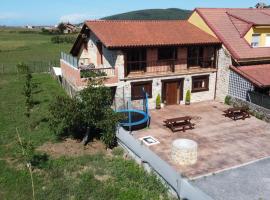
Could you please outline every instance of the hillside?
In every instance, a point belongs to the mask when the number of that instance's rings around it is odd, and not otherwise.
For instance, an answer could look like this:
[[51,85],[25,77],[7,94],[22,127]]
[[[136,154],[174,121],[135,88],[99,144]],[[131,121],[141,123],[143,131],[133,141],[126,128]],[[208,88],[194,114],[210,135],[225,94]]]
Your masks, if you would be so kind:
[[192,11],[188,10],[179,9],[175,8],[171,8],[167,9],[155,9],[141,10],[124,13],[110,16],[102,18],[102,19],[113,20],[168,20],[183,19],[187,19],[190,15]]

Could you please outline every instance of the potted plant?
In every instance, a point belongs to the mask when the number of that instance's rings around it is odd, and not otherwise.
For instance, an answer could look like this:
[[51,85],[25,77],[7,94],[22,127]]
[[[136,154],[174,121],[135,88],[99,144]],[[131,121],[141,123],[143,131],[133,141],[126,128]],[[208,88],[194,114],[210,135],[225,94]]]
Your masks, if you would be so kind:
[[156,109],[161,109],[161,98],[159,93],[156,98]]
[[187,90],[185,99],[185,103],[186,105],[190,105],[191,98],[191,94],[190,90]]

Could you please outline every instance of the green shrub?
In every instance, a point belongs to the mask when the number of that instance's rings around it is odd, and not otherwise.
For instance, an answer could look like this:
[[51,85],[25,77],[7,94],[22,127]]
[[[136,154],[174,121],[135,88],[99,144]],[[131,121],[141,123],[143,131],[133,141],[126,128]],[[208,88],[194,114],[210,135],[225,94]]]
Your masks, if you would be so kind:
[[86,70],[82,70],[81,73],[81,78],[92,78],[106,76],[108,75],[104,72],[100,71]]
[[188,104],[190,103],[191,99],[191,94],[190,90],[187,90],[185,99],[185,103]]
[[51,115],[50,122],[50,127],[58,136],[63,137],[67,137],[71,136],[79,139],[83,139],[84,143],[96,137],[101,139],[105,144],[109,148],[110,148],[116,145],[116,128],[118,123],[121,118],[121,115],[113,111],[111,107],[112,99],[111,92],[110,88],[104,86],[98,83],[100,82],[90,81],[89,86],[80,92],[78,97],[71,99],[67,97],[58,97],[55,102],[51,105],[50,110]]
[[224,103],[228,105],[232,104],[231,103],[231,97],[230,96],[226,96],[225,99]]
[[158,110],[161,106],[161,97],[159,93],[156,98],[156,107]]

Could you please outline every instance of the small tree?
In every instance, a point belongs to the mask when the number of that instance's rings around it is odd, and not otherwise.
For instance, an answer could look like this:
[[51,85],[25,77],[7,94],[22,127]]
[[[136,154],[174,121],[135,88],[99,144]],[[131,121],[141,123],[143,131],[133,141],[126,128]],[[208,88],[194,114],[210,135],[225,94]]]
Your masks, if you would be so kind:
[[26,110],[25,114],[29,119],[30,115],[30,112],[33,107],[34,104],[33,99],[33,90],[34,86],[32,80],[32,75],[28,65],[24,64],[25,63],[21,63],[17,65],[17,68],[20,73],[25,74],[25,83],[23,91],[23,95],[24,95],[26,100],[25,101]]
[[161,107],[161,98],[159,93],[156,98],[156,109],[160,109]]
[[110,88],[104,86],[100,81],[100,79],[91,79],[88,87],[80,92],[78,96],[73,99],[66,97],[58,97],[55,102],[51,105],[50,110],[51,114],[51,118],[50,122],[52,130],[59,136],[72,136],[76,138],[82,139],[85,145],[90,139],[95,137],[99,138],[105,143],[108,148],[114,146],[116,139],[116,128],[117,124],[121,118],[119,114],[113,111],[111,107],[112,101],[111,91]]
[[185,100],[185,104],[188,105],[190,104],[191,98],[191,94],[190,90],[187,90]]
[[63,34],[65,29],[65,25],[62,21],[61,23],[59,23],[57,27],[60,33]]

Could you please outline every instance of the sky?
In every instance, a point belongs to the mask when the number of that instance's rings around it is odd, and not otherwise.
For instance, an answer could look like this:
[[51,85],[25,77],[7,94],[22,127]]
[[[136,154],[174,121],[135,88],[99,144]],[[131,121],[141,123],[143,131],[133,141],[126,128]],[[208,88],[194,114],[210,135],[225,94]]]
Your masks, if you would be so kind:
[[82,22],[87,19],[96,19],[115,14],[137,10],[157,8],[178,8],[191,10],[197,7],[231,7],[235,8],[244,7],[253,7],[259,1],[270,5],[270,0],[0,0],[0,25],[16,26],[29,25],[54,25],[60,22],[66,22],[77,23]]

